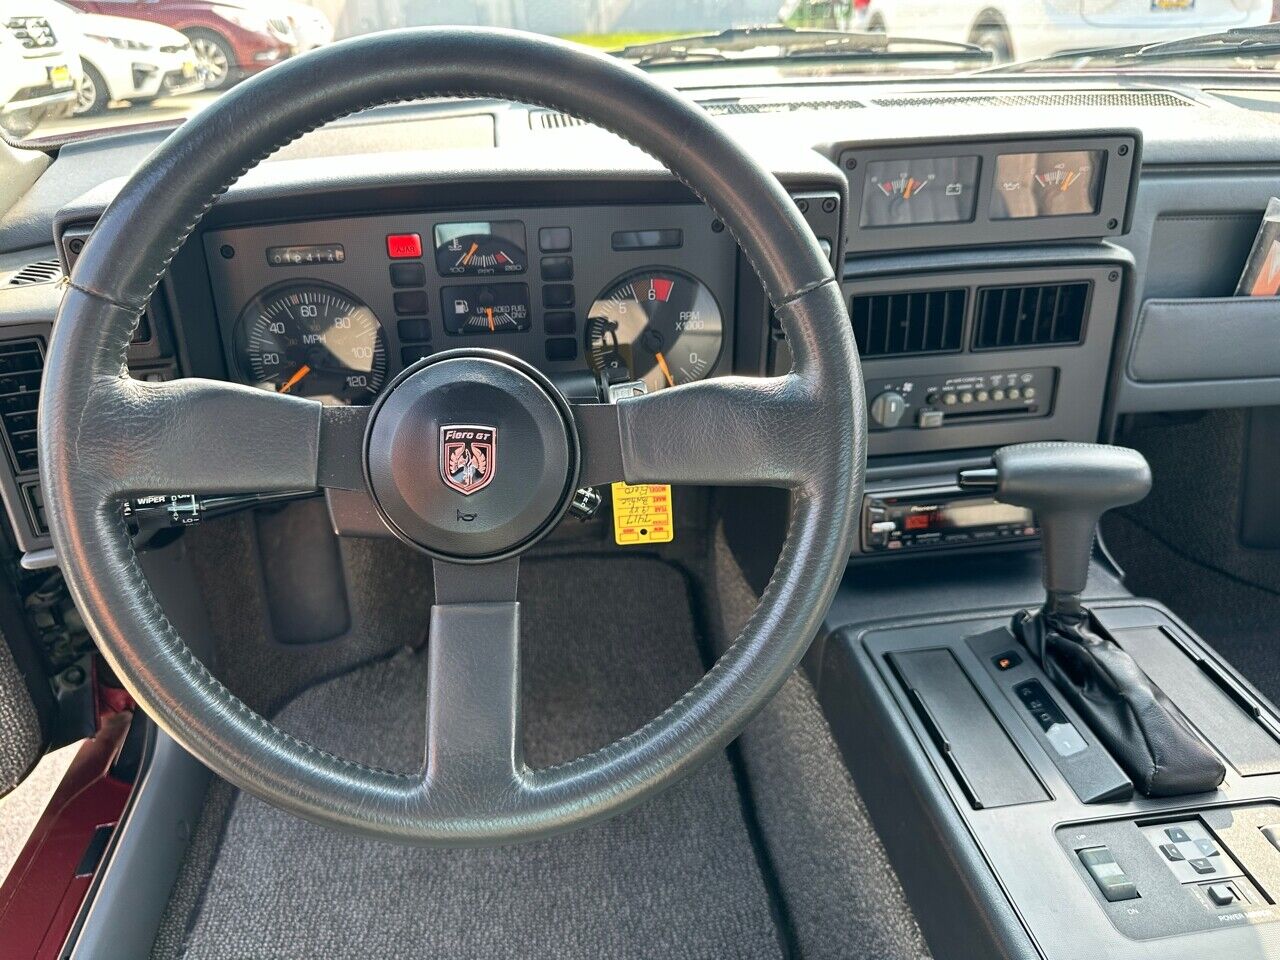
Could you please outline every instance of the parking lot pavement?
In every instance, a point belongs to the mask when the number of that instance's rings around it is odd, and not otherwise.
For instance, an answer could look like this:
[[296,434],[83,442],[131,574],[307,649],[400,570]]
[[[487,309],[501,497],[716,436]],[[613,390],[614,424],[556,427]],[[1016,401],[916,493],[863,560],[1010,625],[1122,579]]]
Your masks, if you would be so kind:
[[99,115],[43,120],[32,134],[35,138],[56,137],[90,131],[99,131],[118,126],[176,120],[194,114],[214,100],[220,94],[212,92],[202,92],[179,97],[159,98],[149,104],[111,108]]

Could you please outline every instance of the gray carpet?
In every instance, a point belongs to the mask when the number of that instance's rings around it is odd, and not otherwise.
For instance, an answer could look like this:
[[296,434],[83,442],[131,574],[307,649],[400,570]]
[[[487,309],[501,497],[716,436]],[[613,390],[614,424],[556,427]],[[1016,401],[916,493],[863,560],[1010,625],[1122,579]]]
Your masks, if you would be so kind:
[[[897,875],[846,766],[807,675],[799,670],[736,741],[762,839],[773,869],[795,952],[806,960],[927,960],[930,953]],[[739,631],[758,601],[720,535],[715,542],[713,585],[721,620],[712,631],[717,651]]]
[[[432,958],[548,957],[599,960],[635,957],[694,958],[779,957],[784,952],[731,763],[720,757],[690,779],[624,816],[565,837],[513,848],[471,851],[431,851],[373,843],[304,823],[246,796],[235,796],[201,900],[189,923],[183,955],[188,958]],[[702,672],[686,581],[673,568],[655,561],[626,559],[607,562],[525,562],[521,585],[527,756],[532,765],[550,764],[606,743],[640,725],[675,700]],[[288,704],[277,717],[282,726],[336,752],[377,765],[408,770],[420,765],[426,680],[424,654],[407,651],[317,685]],[[605,595],[610,602],[576,602]]]
[[1280,619],[1280,551],[1245,548],[1237,535],[1242,508],[1242,474],[1249,428],[1248,410],[1223,410],[1178,416],[1149,416],[1136,419],[1120,440],[1142,451],[1152,465],[1154,484],[1151,494],[1139,503],[1104,516],[1101,527],[1104,541],[1126,572],[1126,584],[1135,594],[1156,598],[1174,611],[1275,703],[1280,703],[1280,662],[1274,654]]

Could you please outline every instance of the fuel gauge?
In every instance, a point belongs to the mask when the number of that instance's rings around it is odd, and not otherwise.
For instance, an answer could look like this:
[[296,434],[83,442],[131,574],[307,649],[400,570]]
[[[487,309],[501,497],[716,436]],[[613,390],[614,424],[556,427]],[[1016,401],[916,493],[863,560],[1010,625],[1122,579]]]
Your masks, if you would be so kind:
[[530,305],[528,285],[523,283],[499,283],[493,284],[442,287],[441,292],[442,310],[446,332],[453,334],[494,334],[524,331],[530,328]]

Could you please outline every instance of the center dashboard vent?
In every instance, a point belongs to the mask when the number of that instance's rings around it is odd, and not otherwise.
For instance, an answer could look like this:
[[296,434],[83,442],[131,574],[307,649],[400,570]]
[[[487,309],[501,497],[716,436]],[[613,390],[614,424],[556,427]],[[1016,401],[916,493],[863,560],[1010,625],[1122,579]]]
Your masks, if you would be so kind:
[[902,292],[876,293],[855,295],[851,301],[851,317],[858,348],[863,358],[912,354],[958,352],[962,345],[967,290],[963,288]]
[[1087,280],[1071,283],[980,288],[977,293],[972,349],[977,350],[992,350],[1077,344],[1082,341],[1091,285]]
[[34,472],[37,468],[37,445],[36,420],[44,358],[42,342],[34,337],[0,343],[0,421],[13,469],[19,474]]

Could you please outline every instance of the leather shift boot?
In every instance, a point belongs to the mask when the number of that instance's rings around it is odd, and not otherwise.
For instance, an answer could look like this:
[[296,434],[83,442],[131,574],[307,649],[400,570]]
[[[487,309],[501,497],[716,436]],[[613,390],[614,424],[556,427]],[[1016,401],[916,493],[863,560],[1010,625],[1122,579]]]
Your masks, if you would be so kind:
[[1178,710],[1126,652],[1094,628],[1087,613],[1046,610],[1022,612],[1014,617],[1013,631],[1146,796],[1174,796],[1214,790],[1226,776],[1223,764],[1190,728]]

